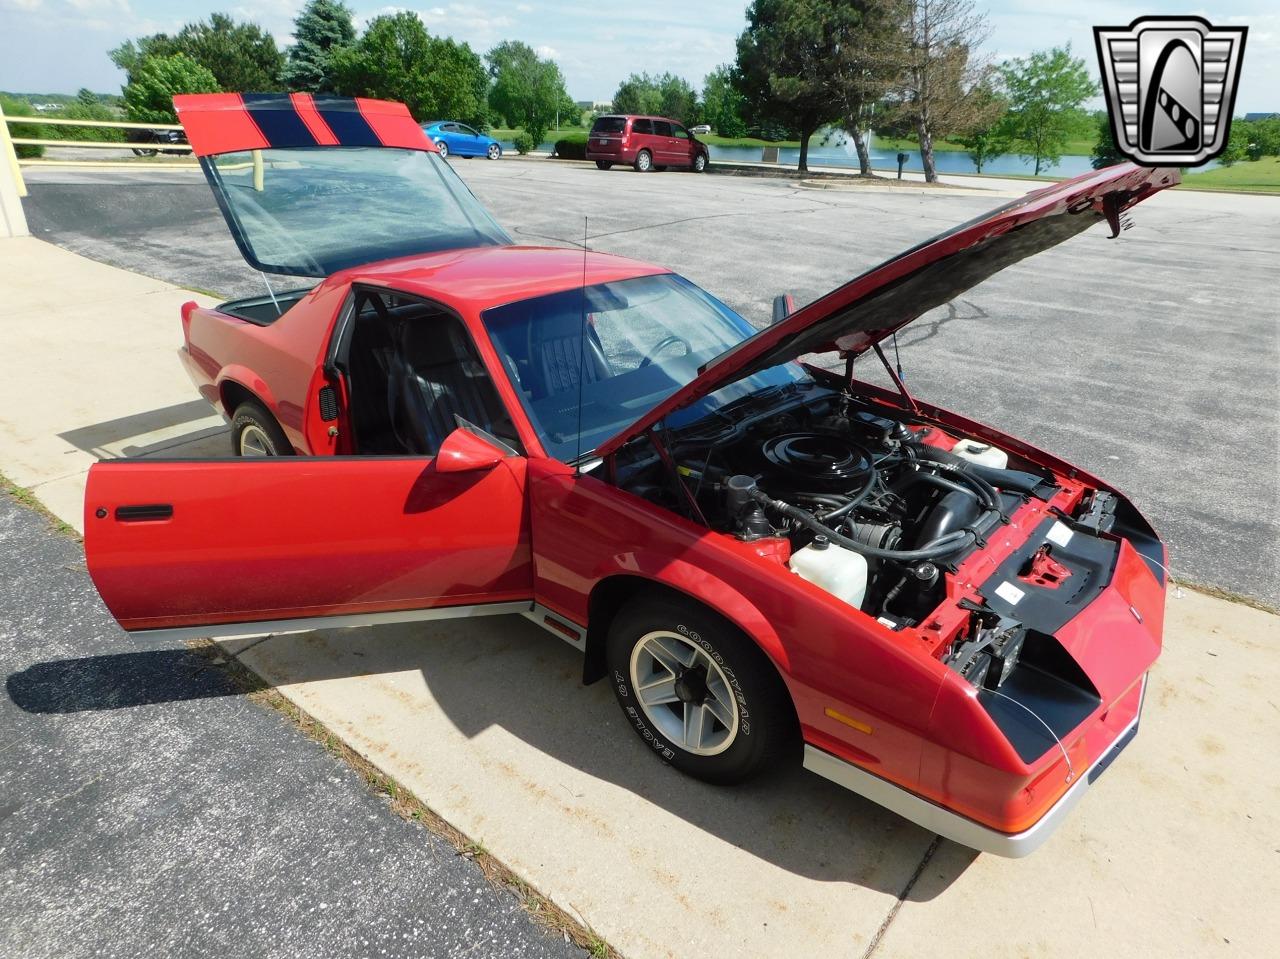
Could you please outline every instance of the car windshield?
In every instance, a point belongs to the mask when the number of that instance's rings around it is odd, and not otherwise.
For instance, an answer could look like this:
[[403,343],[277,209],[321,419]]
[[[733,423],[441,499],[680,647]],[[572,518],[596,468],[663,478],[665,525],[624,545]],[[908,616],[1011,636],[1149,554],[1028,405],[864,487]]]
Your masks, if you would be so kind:
[[273,148],[224,154],[202,159],[237,243],[251,265],[266,272],[322,277],[349,267],[385,259],[449,249],[505,244],[511,240],[446,163],[432,151],[377,147]]
[[[670,273],[578,288],[485,310],[482,319],[546,451],[566,463],[594,449],[696,377],[700,366],[750,336],[755,331],[742,317],[688,281]],[[668,422],[672,427],[682,426],[761,389],[808,380],[800,365],[788,362],[738,381],[672,415]]]

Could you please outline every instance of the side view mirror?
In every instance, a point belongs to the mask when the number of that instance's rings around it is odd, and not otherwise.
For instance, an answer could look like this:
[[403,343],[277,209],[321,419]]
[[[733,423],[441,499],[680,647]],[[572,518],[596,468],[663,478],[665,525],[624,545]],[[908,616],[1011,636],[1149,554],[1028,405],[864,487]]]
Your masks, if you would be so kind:
[[778,294],[773,300],[772,316],[771,325],[775,325],[781,322],[794,312],[795,306],[793,297],[789,294]]
[[442,443],[435,457],[435,469],[441,473],[459,473],[486,470],[493,468],[504,458],[504,452],[469,430],[462,428],[458,428],[448,435]]

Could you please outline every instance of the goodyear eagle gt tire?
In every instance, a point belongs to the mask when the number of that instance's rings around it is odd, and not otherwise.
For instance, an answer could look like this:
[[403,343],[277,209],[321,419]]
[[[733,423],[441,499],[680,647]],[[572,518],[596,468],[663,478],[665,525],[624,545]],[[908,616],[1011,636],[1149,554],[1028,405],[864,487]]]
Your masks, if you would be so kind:
[[608,674],[616,697],[629,724],[657,756],[688,775],[715,784],[732,784],[751,778],[789,756],[798,755],[798,730],[792,706],[783,682],[761,650],[741,632],[697,603],[672,596],[647,594],[634,598],[612,620],[606,642]]
[[231,423],[231,435],[234,454],[238,456],[272,456],[293,455],[294,451],[283,431],[274,418],[260,403],[247,399],[234,412]]

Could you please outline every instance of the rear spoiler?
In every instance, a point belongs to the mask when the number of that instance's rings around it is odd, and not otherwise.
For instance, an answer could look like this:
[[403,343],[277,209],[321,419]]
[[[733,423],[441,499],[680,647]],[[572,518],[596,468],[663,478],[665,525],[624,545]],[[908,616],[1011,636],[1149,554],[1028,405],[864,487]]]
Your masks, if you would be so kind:
[[327,147],[384,147],[439,152],[402,103],[362,98],[344,98],[297,93],[287,94],[220,93],[175,95],[174,106],[196,156],[202,157],[235,152],[276,148]]

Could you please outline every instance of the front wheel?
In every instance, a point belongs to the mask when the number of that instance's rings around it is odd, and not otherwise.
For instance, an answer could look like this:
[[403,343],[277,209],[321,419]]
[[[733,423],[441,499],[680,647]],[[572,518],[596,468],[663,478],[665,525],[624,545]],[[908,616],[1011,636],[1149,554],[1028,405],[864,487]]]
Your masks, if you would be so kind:
[[637,172],[643,173],[651,171],[653,165],[652,156],[648,150],[641,150],[634,161],[634,167]]
[[615,695],[630,725],[660,758],[693,777],[716,784],[732,784],[748,779],[795,752],[797,727],[789,696],[771,663],[750,639],[700,605],[677,597],[650,594],[637,597],[620,610],[608,630],[606,657]]
[[701,173],[706,170],[708,163],[707,156],[700,153],[695,157],[692,168],[694,173]]
[[237,456],[250,457],[293,455],[293,450],[285,434],[272,415],[259,402],[248,400],[236,408],[231,421],[233,451]]
[[490,160],[497,160],[501,158],[502,152],[500,146],[495,143],[489,145],[486,156]]
[[436,140],[435,144],[441,156],[447,158],[449,154],[449,149],[447,144],[442,140]]
[[153,157],[157,155],[159,151],[155,149],[143,148],[131,148],[134,155],[141,157]]
[[613,163],[606,161],[600,160],[596,160],[595,164],[599,170],[609,170],[613,165]]

